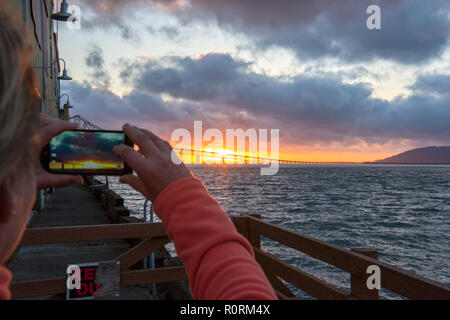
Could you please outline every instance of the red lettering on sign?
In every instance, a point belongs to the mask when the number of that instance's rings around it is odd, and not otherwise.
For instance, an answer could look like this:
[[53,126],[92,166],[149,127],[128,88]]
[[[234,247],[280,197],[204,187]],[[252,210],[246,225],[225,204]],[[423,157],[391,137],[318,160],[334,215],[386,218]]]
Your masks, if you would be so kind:
[[83,280],[95,280],[95,274],[96,268],[85,268],[84,271],[84,275]]
[[87,294],[88,290],[88,285],[85,283],[81,283],[80,289],[77,289],[77,291],[78,295],[83,296]]

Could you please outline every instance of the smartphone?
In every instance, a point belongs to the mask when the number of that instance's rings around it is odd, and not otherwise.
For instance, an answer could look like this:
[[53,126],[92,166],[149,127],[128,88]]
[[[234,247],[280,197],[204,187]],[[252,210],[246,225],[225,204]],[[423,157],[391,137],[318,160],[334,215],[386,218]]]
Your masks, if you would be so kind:
[[120,158],[113,153],[113,147],[122,144],[133,146],[131,140],[121,131],[108,131],[77,130],[73,131],[66,131],[55,137],[51,141],[43,150],[41,154],[41,162],[44,169],[51,173],[60,174],[93,175],[122,175],[132,173],[131,168]]

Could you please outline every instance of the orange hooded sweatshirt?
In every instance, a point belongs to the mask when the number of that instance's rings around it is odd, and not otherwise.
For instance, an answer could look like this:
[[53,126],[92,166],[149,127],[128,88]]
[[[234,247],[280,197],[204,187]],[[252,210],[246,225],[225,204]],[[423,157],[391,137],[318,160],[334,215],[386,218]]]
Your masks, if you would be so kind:
[[163,190],[156,199],[154,206],[155,212],[162,221],[166,228],[169,236],[174,242],[177,253],[185,267],[189,278],[191,292],[194,299],[217,300],[241,300],[245,299],[258,300],[277,299],[273,289],[260,266],[254,259],[252,246],[243,236],[238,233],[234,225],[226,213],[215,199],[209,194],[201,180],[194,178],[185,178],[172,183]]
[[9,283],[10,283],[12,277],[11,272],[7,269],[1,266],[0,267],[0,300],[6,300],[10,299]]

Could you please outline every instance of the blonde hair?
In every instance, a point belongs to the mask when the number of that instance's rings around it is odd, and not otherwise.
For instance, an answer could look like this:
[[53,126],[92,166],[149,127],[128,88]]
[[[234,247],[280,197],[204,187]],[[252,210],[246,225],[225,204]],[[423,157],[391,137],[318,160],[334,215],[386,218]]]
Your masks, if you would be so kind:
[[30,64],[32,52],[25,28],[14,21],[12,17],[4,8],[0,7],[0,186],[5,177],[14,166],[22,166],[24,170],[30,169],[35,156],[33,137],[39,125],[39,101],[35,93],[35,80],[33,71]]

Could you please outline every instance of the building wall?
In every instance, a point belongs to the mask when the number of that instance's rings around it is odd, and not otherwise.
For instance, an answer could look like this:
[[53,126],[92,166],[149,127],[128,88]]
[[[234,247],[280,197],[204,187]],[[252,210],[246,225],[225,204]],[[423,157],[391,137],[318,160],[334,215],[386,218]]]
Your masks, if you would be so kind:
[[[54,23],[50,16],[53,11],[54,2],[50,0],[2,0],[1,3],[14,14],[17,21],[25,25],[28,32],[31,46],[33,50],[33,55],[31,63],[34,68],[37,86],[36,89],[41,97],[41,112],[49,115],[53,117],[58,117],[57,97],[59,92],[59,80],[57,79],[59,72],[59,63],[57,63],[50,69],[44,69],[41,67],[48,67],[58,58],[57,43],[57,36],[54,32]],[[44,3],[44,40],[43,38],[44,46],[40,45],[39,41],[42,37],[41,22],[41,3]],[[45,48],[46,58],[43,62],[43,46]]]

